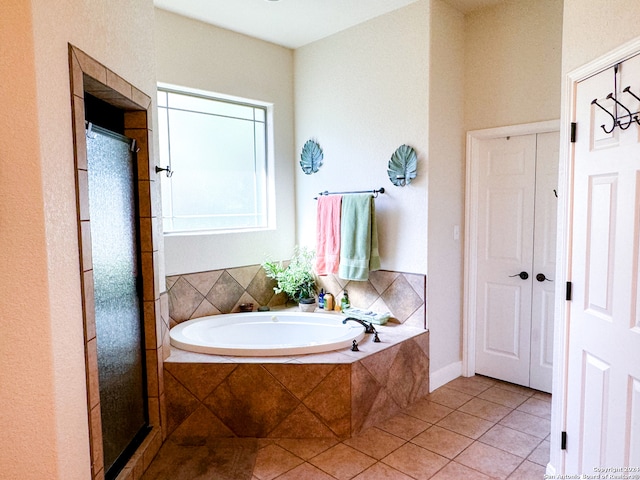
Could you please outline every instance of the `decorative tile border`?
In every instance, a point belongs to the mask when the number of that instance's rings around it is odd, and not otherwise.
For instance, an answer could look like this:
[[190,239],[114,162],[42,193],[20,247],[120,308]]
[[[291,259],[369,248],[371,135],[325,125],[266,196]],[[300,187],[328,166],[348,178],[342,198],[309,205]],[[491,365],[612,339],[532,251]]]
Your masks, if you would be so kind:
[[[272,307],[285,305],[287,300],[284,294],[275,295],[273,291],[276,282],[267,277],[259,264],[244,267],[171,276],[166,279],[169,298],[169,314],[172,326],[185,320],[224,313],[238,312],[240,303],[253,303],[255,307],[266,305]],[[333,275],[319,277],[318,281],[319,287],[333,294],[338,304],[345,289],[348,291],[351,305],[380,312],[390,311],[397,322],[426,329],[426,275],[394,272],[381,270],[372,272],[368,281],[345,281]]]

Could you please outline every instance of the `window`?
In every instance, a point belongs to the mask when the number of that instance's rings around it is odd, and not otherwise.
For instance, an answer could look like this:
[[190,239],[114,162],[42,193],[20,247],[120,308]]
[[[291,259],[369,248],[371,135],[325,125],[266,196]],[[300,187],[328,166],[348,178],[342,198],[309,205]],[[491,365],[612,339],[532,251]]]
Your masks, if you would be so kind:
[[174,173],[170,178],[162,174],[162,188],[163,228],[165,233],[197,231],[211,231],[264,228],[268,227],[267,204],[267,106],[245,102],[229,101],[206,94],[158,87],[158,113],[160,152],[160,165],[169,167]]

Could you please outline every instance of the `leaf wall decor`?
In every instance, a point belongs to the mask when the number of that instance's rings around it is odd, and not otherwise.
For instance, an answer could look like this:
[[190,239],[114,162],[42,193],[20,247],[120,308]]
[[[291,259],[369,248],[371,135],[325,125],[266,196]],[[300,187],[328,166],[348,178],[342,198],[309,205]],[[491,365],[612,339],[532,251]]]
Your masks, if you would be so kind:
[[323,152],[318,143],[312,140],[308,140],[303,147],[301,154],[300,166],[305,174],[309,175],[317,172],[323,163]]
[[387,170],[390,181],[397,186],[404,186],[409,184],[417,175],[417,156],[415,150],[411,147],[407,145],[402,145],[394,152],[389,161]]

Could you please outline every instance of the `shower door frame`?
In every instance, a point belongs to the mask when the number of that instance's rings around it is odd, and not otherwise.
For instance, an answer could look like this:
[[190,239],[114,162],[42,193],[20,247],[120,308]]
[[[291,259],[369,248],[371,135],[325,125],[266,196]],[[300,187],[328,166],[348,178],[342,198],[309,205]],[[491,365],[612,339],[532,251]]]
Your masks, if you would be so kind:
[[91,222],[88,197],[88,183],[84,96],[85,92],[121,110],[124,115],[124,135],[135,140],[137,148],[137,200],[136,227],[139,233],[138,253],[140,260],[142,284],[141,306],[144,340],[144,360],[147,374],[147,405],[150,431],[123,469],[123,473],[129,471],[139,478],[159,449],[164,439],[162,431],[162,408],[164,393],[162,378],[163,340],[167,340],[168,324],[161,316],[158,268],[158,241],[161,224],[156,192],[160,187],[155,181],[155,164],[151,151],[153,138],[151,124],[152,103],[151,98],[111,70],[70,44],[69,53],[74,151],[81,292],[83,308],[85,355],[87,386],[87,401],[92,480],[105,479],[104,459],[102,453],[102,430],[98,376],[95,317],[93,271],[91,248]]

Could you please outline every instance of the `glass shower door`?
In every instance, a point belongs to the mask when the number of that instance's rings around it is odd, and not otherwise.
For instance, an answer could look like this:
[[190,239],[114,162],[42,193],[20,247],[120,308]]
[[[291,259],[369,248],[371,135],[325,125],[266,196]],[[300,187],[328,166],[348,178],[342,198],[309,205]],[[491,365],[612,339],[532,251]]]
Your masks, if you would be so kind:
[[134,164],[129,139],[118,134],[93,126],[87,142],[89,202],[90,207],[91,245],[95,294],[95,310],[101,415],[106,478],[114,477],[146,433],[148,422],[144,365],[144,348],[138,289],[138,239],[136,224],[136,205]]

